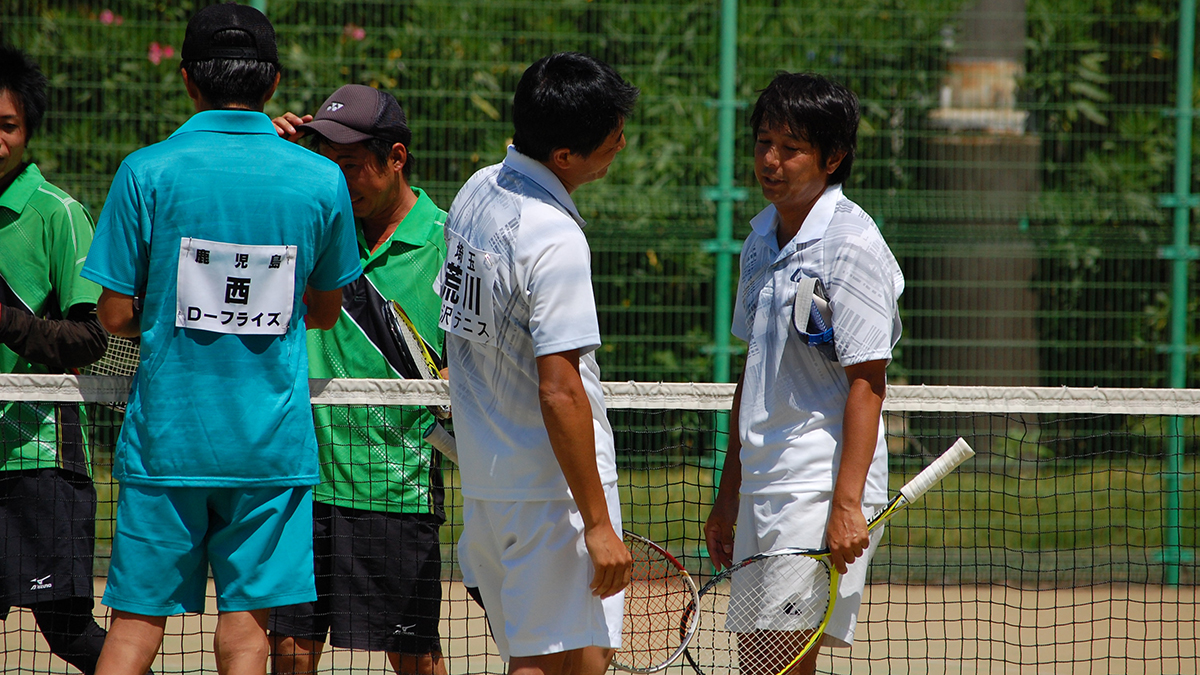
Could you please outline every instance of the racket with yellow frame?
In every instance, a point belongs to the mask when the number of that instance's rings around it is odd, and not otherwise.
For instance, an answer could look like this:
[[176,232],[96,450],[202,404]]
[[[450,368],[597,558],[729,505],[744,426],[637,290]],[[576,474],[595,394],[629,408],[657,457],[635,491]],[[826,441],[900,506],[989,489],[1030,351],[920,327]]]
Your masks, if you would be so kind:
[[[421,337],[405,310],[396,301],[389,301],[385,303],[388,326],[401,358],[400,374],[408,379],[438,380],[443,379],[441,374],[442,364],[431,345]],[[457,444],[454,438],[439,422],[450,417],[450,406],[433,405],[427,407],[436,419],[424,432],[424,439],[448,458],[458,464]]]
[[[819,643],[833,613],[840,576],[830,560],[831,552],[827,549],[817,550],[782,548],[752,556],[738,562],[711,579],[701,588],[698,609],[700,622],[696,637],[683,653],[687,661],[699,675],[782,675],[790,670]],[[960,437],[949,449],[904,486],[896,496],[868,522],[868,530],[874,530],[906,506],[914,502],[975,452]]]

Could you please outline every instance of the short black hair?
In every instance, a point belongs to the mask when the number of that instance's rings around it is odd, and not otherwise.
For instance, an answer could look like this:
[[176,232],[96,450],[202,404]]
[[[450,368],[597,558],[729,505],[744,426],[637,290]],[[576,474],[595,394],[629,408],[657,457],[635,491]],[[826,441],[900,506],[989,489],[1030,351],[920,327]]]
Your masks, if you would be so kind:
[[849,176],[856,153],[857,133],[860,116],[859,102],[855,94],[846,87],[816,74],[780,72],[760,94],[750,119],[751,132],[757,134],[760,129],[786,127],[792,135],[816,145],[824,162],[837,151],[844,151],[845,155],[839,166],[829,177],[829,185],[844,183]]
[[19,105],[24,118],[27,140],[32,137],[40,126],[47,107],[47,79],[36,62],[24,52],[16,48],[4,46],[0,46],[0,91],[9,91]]
[[[409,143],[401,140],[393,141],[374,137],[359,142],[377,161],[377,167],[386,167],[393,145],[398,142],[404,144],[407,151],[407,159],[402,169],[402,173],[405,180],[411,182],[411,173],[414,159]],[[311,135],[310,147],[315,151],[320,151],[321,147],[333,143],[319,132],[310,131]],[[411,140],[411,132],[408,135]]]
[[625,121],[632,111],[640,90],[627,82],[609,65],[593,57],[574,52],[560,52],[540,59],[526,70],[517,86],[513,102],[514,146],[519,152],[539,161],[547,161],[554,150],[565,147],[576,155],[588,156]]
[[[184,62],[182,67],[208,103],[217,108],[240,106],[259,110],[279,71],[279,64],[272,62],[241,59],[216,58],[208,60]],[[254,38],[243,30],[231,29],[215,33],[211,39],[211,44],[229,47],[251,47],[255,45]]]

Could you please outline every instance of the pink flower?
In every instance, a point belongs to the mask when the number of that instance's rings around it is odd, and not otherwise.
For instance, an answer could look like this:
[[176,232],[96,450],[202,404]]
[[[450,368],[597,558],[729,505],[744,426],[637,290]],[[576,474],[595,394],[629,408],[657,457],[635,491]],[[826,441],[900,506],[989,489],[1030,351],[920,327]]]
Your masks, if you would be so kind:
[[119,26],[123,23],[124,19],[123,15],[115,14],[109,9],[105,9],[100,12],[98,19],[99,22],[104,25],[115,25]]
[[361,41],[365,39],[366,33],[364,28],[355,24],[351,23],[344,26],[343,35],[346,38],[352,39],[356,41]]
[[169,45],[162,46],[157,42],[153,42],[149,45],[147,57],[154,65],[159,65],[163,59],[170,59],[174,57],[175,53],[173,46]]

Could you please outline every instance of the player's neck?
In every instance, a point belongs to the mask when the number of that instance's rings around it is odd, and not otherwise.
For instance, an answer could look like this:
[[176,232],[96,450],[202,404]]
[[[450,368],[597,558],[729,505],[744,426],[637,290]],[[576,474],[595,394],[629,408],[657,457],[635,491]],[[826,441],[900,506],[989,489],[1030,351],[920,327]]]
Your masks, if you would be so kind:
[[777,244],[781,250],[797,235],[814,204],[809,204],[804,209],[777,209],[778,221],[776,233],[777,237]]
[[400,224],[416,204],[418,197],[405,181],[401,181],[399,187],[396,200],[392,203],[390,208],[384,210],[377,214],[360,219],[364,240],[371,254],[375,253],[394,233]]
[[781,249],[797,235],[811,211],[824,193],[824,189],[805,201],[793,200],[774,202],[778,219],[777,234],[777,244]]

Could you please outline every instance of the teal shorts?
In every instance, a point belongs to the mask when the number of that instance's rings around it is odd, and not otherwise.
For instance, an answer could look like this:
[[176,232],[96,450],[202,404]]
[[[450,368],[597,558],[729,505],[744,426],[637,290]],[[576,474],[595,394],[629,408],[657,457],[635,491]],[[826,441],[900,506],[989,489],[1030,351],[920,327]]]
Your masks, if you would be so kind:
[[311,487],[211,488],[123,486],[119,493],[112,556],[103,603],[114,609],[147,616],[160,616],[204,611],[209,565],[215,584],[218,611],[224,612],[253,610],[316,601],[313,565]]

